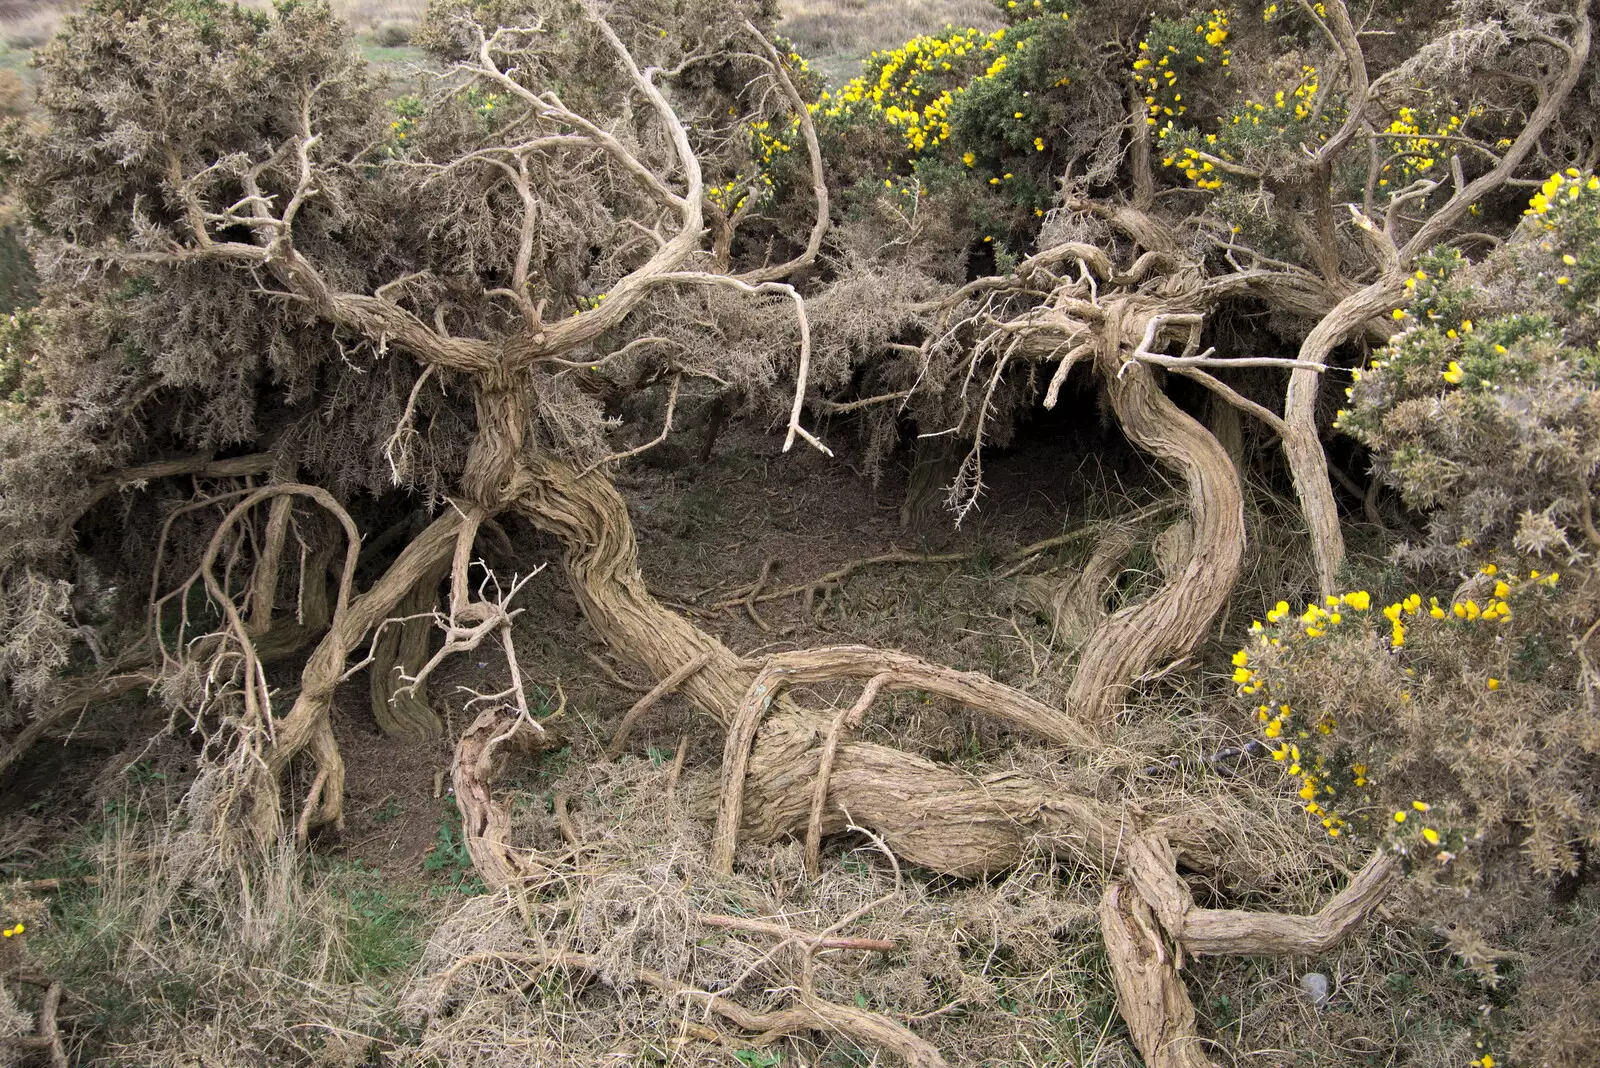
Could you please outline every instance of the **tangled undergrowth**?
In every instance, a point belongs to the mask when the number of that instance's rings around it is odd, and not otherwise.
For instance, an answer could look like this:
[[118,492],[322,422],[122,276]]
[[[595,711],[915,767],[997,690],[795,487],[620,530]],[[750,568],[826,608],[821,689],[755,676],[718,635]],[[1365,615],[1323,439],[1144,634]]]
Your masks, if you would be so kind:
[[1191,1068],[1252,1056],[1283,1064],[1576,1065],[1598,1044],[1595,850],[1600,844],[1595,477],[1600,460],[1600,225],[1589,4],[1557,0],[1236,8],[1005,1],[995,30],[945,28],[867,57],[861,77],[829,89],[759,3],[557,0],[435,4],[414,40],[430,64],[396,94],[320,3],[287,0],[265,13],[203,0],[93,0],[40,55],[37,111],[5,129],[0,163],[40,270],[40,304],[0,326],[0,772],[12,777],[0,922],[0,1052],[12,1061],[257,1064],[1121,1064]]

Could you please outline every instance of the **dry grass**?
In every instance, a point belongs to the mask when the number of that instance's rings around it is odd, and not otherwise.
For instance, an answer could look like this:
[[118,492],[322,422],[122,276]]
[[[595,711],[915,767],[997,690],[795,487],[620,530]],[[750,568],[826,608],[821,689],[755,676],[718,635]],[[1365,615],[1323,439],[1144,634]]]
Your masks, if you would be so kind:
[[803,54],[819,56],[842,55],[860,56],[874,49],[896,45],[918,35],[943,28],[947,24],[988,28],[999,24],[995,7],[987,0],[783,0],[780,31],[796,43]]
[[[818,997],[880,1013],[939,1047],[951,1065],[1136,1065],[1117,1015],[1096,919],[1100,879],[1039,852],[1003,878],[962,882],[895,868],[864,834],[826,841],[821,878],[807,876],[799,843],[743,844],[733,879],[709,870],[707,808],[722,747],[675,697],[658,705],[618,763],[600,755],[632,695],[605,681],[583,655],[575,606],[554,576],[533,585],[517,644],[545,682],[560,678],[569,697],[563,750],[506,771],[497,795],[514,807],[514,845],[554,858],[578,852],[541,885],[463,898],[462,859],[432,833],[442,802],[432,800],[426,758],[403,768],[390,748],[360,741],[357,713],[336,721],[350,763],[352,815],[341,862],[284,854],[224,873],[184,865],[194,858],[166,821],[188,758],[183,747],[157,748],[132,776],[110,776],[99,819],[69,842],[77,870],[103,880],[58,894],[30,940],[36,961],[82,998],[67,1020],[79,1064],[443,1065],[868,1065],[891,1059],[824,1030],[788,1036],[769,1044],[706,1013],[699,997],[667,996],[639,980],[640,968],[767,1012],[791,1005],[807,974],[803,952],[771,936],[707,925],[704,915],[757,918],[799,930],[895,940],[892,954],[844,950],[818,954],[810,978]],[[1070,651],[1016,602],[1016,582],[988,563],[1019,543],[1130,512],[1172,489],[1115,444],[1061,446],[1027,438],[996,460],[987,510],[962,531],[936,530],[930,548],[980,550],[968,564],[895,566],[855,575],[820,617],[806,616],[799,598],[763,604],[767,633],[740,611],[704,621],[741,652],[857,641],[907,649],[1057,699],[1071,672]],[[1358,861],[1311,826],[1270,763],[1225,778],[1202,758],[1243,738],[1219,679],[1189,668],[1152,682],[1117,745],[1073,759],[914,693],[878,702],[866,735],[984,773],[1013,770],[1159,815],[1194,807],[1224,828],[1232,861],[1197,893],[1203,903],[1310,912]],[[1392,915],[1324,959],[1303,962],[1193,961],[1185,970],[1207,1033],[1245,1064],[1347,1065],[1395,1054],[1419,1065],[1463,1064],[1481,991],[1450,968],[1441,940],[1407,922],[1403,900]],[[748,580],[773,555],[790,583],[907,540],[896,522],[901,476],[892,470],[879,488],[817,458],[777,456],[774,442],[738,434],[721,443],[711,464],[635,470],[629,478],[648,575],[673,582],[673,596]],[[1289,530],[1264,542],[1257,577],[1263,591],[1299,576]],[[498,664],[466,662],[434,692],[454,730],[466,725],[450,682],[491,683]],[[1312,969],[1330,976],[1334,1001],[1319,1011],[1299,992],[1299,978]],[[1206,659],[1221,664],[1243,621],[1234,619]],[[570,799],[572,845],[553,811],[557,795]],[[563,952],[595,963],[581,971],[542,963]],[[669,787],[680,738],[689,745],[681,780]],[[1256,495],[1266,528],[1277,504],[1264,492]],[[848,696],[814,691],[801,698],[826,706]],[[1124,592],[1148,580],[1133,560]],[[532,559],[548,548],[528,541],[518,551]],[[1147,773],[1171,754],[1178,766]]]

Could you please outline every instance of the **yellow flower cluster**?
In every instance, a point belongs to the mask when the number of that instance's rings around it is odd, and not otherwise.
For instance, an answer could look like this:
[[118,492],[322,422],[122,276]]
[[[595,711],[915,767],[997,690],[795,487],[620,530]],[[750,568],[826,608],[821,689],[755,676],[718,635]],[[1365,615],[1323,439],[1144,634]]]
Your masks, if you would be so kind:
[[[1312,116],[1316,111],[1316,95],[1320,90],[1318,69],[1311,65],[1302,65],[1300,81],[1290,90],[1276,90],[1271,105],[1272,112],[1292,113],[1295,119],[1302,120]],[[1244,125],[1247,118],[1250,125],[1261,126],[1262,117],[1269,114],[1269,105],[1246,97],[1242,110],[1231,117],[1230,125]]]
[[[1009,59],[1004,46],[1007,30],[1003,27],[987,34],[975,29],[956,30],[943,37],[925,35],[914,38],[897,49],[874,51],[870,58],[883,61],[875,79],[857,76],[835,93],[825,92],[811,110],[829,118],[850,117],[862,106],[902,132],[908,150],[917,154],[937,146],[950,138],[949,108],[964,90],[961,86],[936,91],[932,82],[954,71],[956,62],[967,56],[984,52],[996,53],[983,75],[989,78],[1005,70]],[[1027,42],[1017,42],[1012,51],[1022,49]]]
[[[1271,3],[1264,8],[1263,13],[1263,22],[1271,22],[1279,12],[1279,5],[1276,3]],[[1326,18],[1326,7],[1320,0],[1312,5],[1312,9],[1319,18]]]
[[775,160],[794,150],[799,140],[799,121],[791,118],[783,130],[774,132],[768,119],[750,123],[748,129],[753,141],[752,149],[759,162],[758,168],[753,176],[738,174],[723,184],[712,184],[707,191],[707,196],[716,207],[725,212],[731,213],[743,208],[753,187],[759,201],[773,192],[775,185],[770,173],[770,167]]
[[[1374,602],[1369,591],[1359,590],[1326,597],[1321,604],[1311,603],[1298,615],[1287,601],[1280,601],[1266,613],[1266,622],[1253,621],[1249,628],[1263,650],[1279,648],[1291,640],[1315,641],[1331,630],[1357,621],[1371,629],[1379,616],[1388,624],[1387,645],[1394,649],[1405,648],[1408,629],[1423,617],[1472,624],[1499,622],[1511,616],[1510,600],[1520,590],[1536,584],[1553,588],[1560,574],[1532,571],[1525,577],[1501,572],[1494,564],[1483,566],[1481,574],[1495,581],[1483,607],[1470,598],[1444,606],[1437,597],[1429,598],[1425,609],[1422,595],[1415,592],[1374,612]],[[1335,771],[1319,756],[1302,754],[1299,742],[1333,734],[1338,725],[1329,714],[1303,716],[1280,695],[1274,697],[1271,679],[1253,665],[1249,648],[1233,653],[1231,678],[1241,694],[1258,702],[1255,713],[1274,760],[1286,764],[1288,774],[1299,779],[1298,793],[1308,813],[1320,820],[1330,836],[1337,837],[1349,826],[1329,805],[1338,793]],[[1348,770],[1349,782],[1359,789],[1371,785],[1366,764],[1352,764]],[[1439,845],[1440,833],[1432,827],[1422,827],[1421,836],[1431,846]],[[1484,681],[1488,691],[1499,691],[1505,683],[1491,676]],[[1416,801],[1410,811],[1424,814],[1430,809],[1425,802]],[[1408,817],[1405,811],[1395,813],[1394,822],[1403,825]],[[1279,636],[1267,634],[1270,625]]]
[[769,164],[778,156],[793,151],[798,136],[799,124],[797,119],[791,119],[783,133],[773,134],[769,120],[762,120],[751,124],[750,129],[755,139],[757,152],[763,165]]
[[24,934],[26,930],[24,923],[18,922],[14,926],[6,928],[0,934],[5,938],[10,938]]
[[1565,196],[1568,200],[1576,201],[1585,190],[1592,192],[1600,191],[1600,176],[1590,175],[1586,182],[1577,168],[1569,168],[1564,172],[1552,174],[1542,185],[1539,193],[1535,194],[1524,214],[1529,215],[1546,215],[1561,196]]
[[[1199,66],[1207,63],[1206,45],[1221,67],[1229,67],[1232,50],[1222,47],[1229,35],[1227,13],[1221,8],[1213,10],[1205,23],[1194,26],[1194,34],[1198,40],[1189,54],[1174,43],[1169,43],[1158,53],[1147,39],[1138,43],[1139,56],[1132,64],[1136,84],[1145,92],[1144,102],[1148,110],[1147,125],[1155,126],[1163,115],[1170,120],[1160,135],[1164,137],[1173,117],[1187,113],[1188,108],[1177,85],[1179,65],[1191,62]],[[1163,98],[1170,92],[1170,99]]]
[[[1181,168],[1186,178],[1194,182],[1198,189],[1216,189],[1221,187],[1222,183],[1220,175],[1215,173],[1215,157],[1210,158],[1199,150],[1191,147],[1185,147],[1180,155],[1166,156],[1161,159],[1162,166],[1167,167],[1177,166]],[[1208,135],[1210,141],[1215,143],[1215,135]]]
[[1434,168],[1441,154],[1447,152],[1447,141],[1459,135],[1465,119],[1480,116],[1484,110],[1482,106],[1474,106],[1463,115],[1452,114],[1435,121],[1431,130],[1425,130],[1423,121],[1412,107],[1401,106],[1395,117],[1379,136],[1388,141],[1390,155],[1380,170],[1378,187],[1389,187],[1392,180],[1403,186],[1413,178]]

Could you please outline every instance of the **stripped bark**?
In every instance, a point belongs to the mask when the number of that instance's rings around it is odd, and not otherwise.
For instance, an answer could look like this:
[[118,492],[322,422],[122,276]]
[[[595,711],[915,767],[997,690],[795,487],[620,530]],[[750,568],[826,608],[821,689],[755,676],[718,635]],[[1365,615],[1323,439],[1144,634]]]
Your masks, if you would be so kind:
[[551,746],[551,736],[530,730],[522,719],[493,710],[482,713],[460,737],[450,766],[456,804],[461,814],[463,842],[477,874],[494,891],[520,882],[547,869],[531,852],[515,850],[510,843],[511,819],[509,806],[496,802],[491,791],[504,763],[506,749],[527,753]]
[[1373,854],[1353,879],[1318,912],[1309,916],[1197,907],[1186,883],[1178,876],[1174,851],[1167,843],[1154,836],[1142,836],[1129,842],[1123,864],[1129,880],[1178,946],[1192,955],[1303,956],[1326,952],[1345,938],[1376,909],[1403,876],[1398,856],[1383,849]]
[[1178,972],[1178,965],[1149,906],[1129,884],[1117,882],[1105,889],[1100,908],[1101,927],[1117,995],[1117,1008],[1147,1068],[1214,1068],[1214,1062],[1204,1054],[1196,1026],[1195,1010],[1187,989]]

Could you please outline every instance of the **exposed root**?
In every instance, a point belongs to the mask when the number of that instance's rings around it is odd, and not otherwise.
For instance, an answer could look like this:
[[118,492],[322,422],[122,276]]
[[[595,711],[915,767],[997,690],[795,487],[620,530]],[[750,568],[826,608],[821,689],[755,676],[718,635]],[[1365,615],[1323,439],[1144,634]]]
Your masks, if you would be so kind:
[[1192,1000],[1178,972],[1178,963],[1164,942],[1163,933],[1148,905],[1128,883],[1111,883],[1105,891],[1100,910],[1101,927],[1117,994],[1117,1008],[1147,1068],[1213,1068],[1213,1062],[1202,1052]]
[[822,817],[826,801],[841,729],[847,724],[853,729],[859,728],[865,713],[885,685],[893,679],[887,672],[872,676],[854,705],[836,715],[829,727],[819,758],[819,765],[805,837],[806,869],[814,877],[820,872],[820,849]]
[[723,782],[712,847],[712,867],[720,872],[730,873],[744,806],[744,785],[755,735],[763,715],[786,686],[854,677],[872,678],[878,684],[863,696],[869,699],[884,687],[894,691],[918,689],[979,709],[1058,743],[1086,747],[1094,744],[1094,737],[1060,712],[983,675],[955,671],[903,653],[848,645],[776,655],[758,672],[727,731],[723,761]]
[[1379,906],[1403,875],[1397,855],[1381,850],[1373,854],[1347,886],[1314,915],[1304,916],[1242,910],[1197,908],[1187,884],[1177,875],[1174,852],[1165,841],[1143,835],[1128,844],[1125,866],[1130,882],[1183,951],[1196,955],[1296,956],[1321,954],[1343,940]]
[[22,981],[46,987],[36,1018],[36,1033],[32,1035],[6,1036],[0,1037],[0,1041],[15,1048],[45,1053],[51,1068],[67,1068],[69,1062],[57,1023],[57,1014],[65,989],[62,983],[32,976],[16,976]]
[[506,718],[499,709],[481,713],[458,741],[450,769],[457,807],[461,813],[463,840],[476,872],[492,890],[519,883],[547,869],[529,853],[516,851],[510,843],[511,823],[509,808],[494,801],[491,790],[503,760],[502,746],[529,752],[548,745],[549,735],[531,731],[520,717]]
[[[957,564],[972,560],[981,550],[974,550],[937,554],[928,554],[899,550],[853,560],[812,580],[771,590],[764,589],[770,569],[765,567],[758,581],[739,590],[733,595],[706,606],[708,611],[720,611],[803,595],[809,610],[814,598],[825,595],[856,573],[866,568],[887,565]],[[1024,546],[999,558],[999,563],[1025,566],[1042,554],[1056,548],[1094,537],[1101,528],[1101,524],[1093,524]],[[1124,522],[1136,522],[1156,515],[1173,505],[1161,504],[1128,516]]]
[[372,646],[369,682],[372,713],[380,728],[387,734],[422,739],[435,738],[443,734],[443,723],[429,705],[424,680],[408,683],[404,679],[417,677],[428,659],[428,648],[434,628],[433,620],[438,586],[447,572],[447,561],[442,559],[423,575],[396,607],[398,619],[381,626]]

